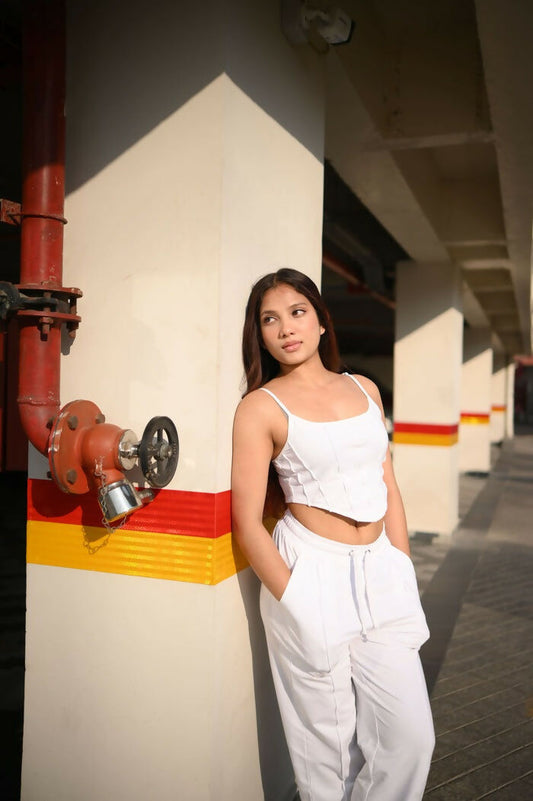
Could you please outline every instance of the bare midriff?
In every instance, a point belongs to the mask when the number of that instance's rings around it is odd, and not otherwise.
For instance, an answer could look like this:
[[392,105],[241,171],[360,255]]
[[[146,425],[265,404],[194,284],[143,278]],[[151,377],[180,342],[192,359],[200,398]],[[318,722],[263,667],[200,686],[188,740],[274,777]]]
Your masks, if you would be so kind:
[[359,545],[364,545],[374,542],[382,532],[385,519],[369,522],[357,521],[339,514],[315,507],[310,507],[303,504],[289,503],[288,507],[293,515],[301,524],[314,533],[325,538],[348,544]]

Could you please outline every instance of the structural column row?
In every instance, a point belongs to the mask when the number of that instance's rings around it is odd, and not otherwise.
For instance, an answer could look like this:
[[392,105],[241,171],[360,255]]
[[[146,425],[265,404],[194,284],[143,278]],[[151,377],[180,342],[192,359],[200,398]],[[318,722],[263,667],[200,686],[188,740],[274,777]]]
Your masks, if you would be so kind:
[[487,473],[490,469],[491,445],[513,435],[514,364],[509,364],[504,354],[494,353],[489,329],[464,329],[460,269],[451,263],[425,263],[405,262],[397,266],[396,338],[394,352],[394,416],[393,449],[395,471],[405,504],[409,530],[436,534],[451,534],[458,523],[459,471]]

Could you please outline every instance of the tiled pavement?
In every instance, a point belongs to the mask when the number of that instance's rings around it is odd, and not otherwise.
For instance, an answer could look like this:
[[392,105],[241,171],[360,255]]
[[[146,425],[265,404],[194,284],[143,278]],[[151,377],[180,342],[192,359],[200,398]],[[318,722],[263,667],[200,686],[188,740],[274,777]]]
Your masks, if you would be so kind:
[[[419,534],[412,542],[412,551],[432,638],[421,651],[431,697],[437,735],[437,743],[424,801],[530,801],[533,793],[533,434],[519,436],[498,451],[490,477],[468,476],[461,477],[460,526],[452,538],[426,538]],[[0,794],[1,801],[18,801],[21,747],[24,658],[24,483],[21,476],[3,477],[0,486]]]
[[433,637],[421,652],[430,691],[437,741],[424,801],[529,801],[533,796],[533,435],[519,437],[503,446],[489,478],[465,476],[462,482],[463,515],[459,528],[447,545],[436,540],[430,545],[413,541],[413,557],[419,574],[423,601]]

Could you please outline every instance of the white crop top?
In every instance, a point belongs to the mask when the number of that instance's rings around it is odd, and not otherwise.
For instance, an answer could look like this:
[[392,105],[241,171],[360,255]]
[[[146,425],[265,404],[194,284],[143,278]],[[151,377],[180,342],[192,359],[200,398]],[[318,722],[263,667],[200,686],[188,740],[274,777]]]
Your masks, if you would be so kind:
[[384,517],[387,506],[387,489],[383,479],[383,463],[387,455],[388,437],[379,408],[357,380],[350,373],[345,373],[361,390],[368,400],[368,407],[366,411],[356,416],[336,421],[324,422],[310,421],[292,414],[270,390],[262,387],[278,404],[288,418],[288,431],[286,443],[273,462],[287,503],[298,503],[327,510],[361,522],[374,522]]

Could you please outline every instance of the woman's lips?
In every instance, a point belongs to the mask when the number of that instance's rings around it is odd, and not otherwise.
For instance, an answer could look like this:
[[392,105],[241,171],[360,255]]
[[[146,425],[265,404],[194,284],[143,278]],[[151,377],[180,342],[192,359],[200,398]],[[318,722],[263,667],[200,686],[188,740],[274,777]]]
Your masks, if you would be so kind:
[[292,352],[298,349],[301,343],[298,341],[291,341],[282,346],[282,349],[286,352]]

